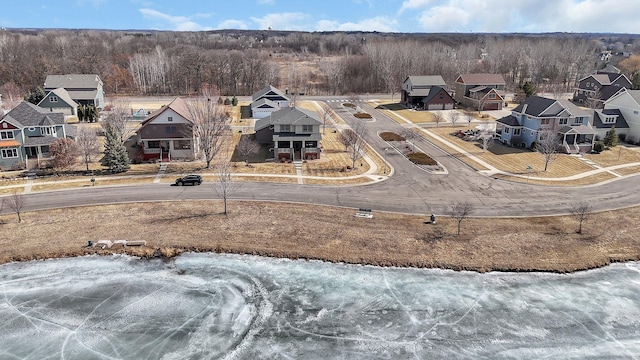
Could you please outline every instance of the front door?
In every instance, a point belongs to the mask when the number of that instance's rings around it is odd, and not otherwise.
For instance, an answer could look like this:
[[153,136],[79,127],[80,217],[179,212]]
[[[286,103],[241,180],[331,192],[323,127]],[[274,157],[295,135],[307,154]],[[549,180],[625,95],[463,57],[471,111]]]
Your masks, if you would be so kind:
[[302,145],[302,141],[293,141],[294,156],[294,160],[297,159],[301,159],[301,153]]

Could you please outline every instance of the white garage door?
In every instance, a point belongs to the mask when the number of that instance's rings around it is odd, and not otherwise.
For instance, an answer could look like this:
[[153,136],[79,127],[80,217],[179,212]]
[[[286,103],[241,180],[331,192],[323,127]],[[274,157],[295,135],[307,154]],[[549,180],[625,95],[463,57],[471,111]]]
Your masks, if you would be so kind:
[[445,105],[445,109],[448,110],[452,110],[454,108],[454,104],[453,103],[449,103]]
[[443,110],[443,104],[429,104],[428,106],[428,110]]

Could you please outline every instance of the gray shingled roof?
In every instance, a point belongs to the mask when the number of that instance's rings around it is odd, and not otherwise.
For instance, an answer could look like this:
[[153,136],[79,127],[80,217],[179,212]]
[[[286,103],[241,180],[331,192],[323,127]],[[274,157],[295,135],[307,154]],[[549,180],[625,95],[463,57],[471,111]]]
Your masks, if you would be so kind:
[[61,138],[50,136],[36,136],[34,137],[26,137],[23,146],[35,146],[50,145],[56,141],[61,139]]
[[79,100],[93,100],[96,98],[97,94],[97,90],[85,91],[70,91],[68,90],[69,95],[74,99]]
[[422,75],[420,76],[408,76],[404,82],[408,80],[411,81],[412,85],[417,86],[439,86],[443,87],[447,85],[441,75]]
[[272,92],[278,96],[276,97],[282,98],[282,100],[291,100],[279,90],[276,88],[270,85],[267,86],[259,90],[252,95],[252,101],[255,101],[266,95],[270,92]]
[[[629,128],[628,124],[619,109],[598,109],[594,111],[593,124],[594,128],[610,128],[612,125],[619,129]],[[606,115],[617,115],[616,122],[612,124],[610,123],[604,124],[602,120]]]
[[626,90],[639,105],[640,103],[640,90]]
[[542,115],[544,111],[554,104],[557,100],[542,97],[533,95],[528,97],[512,111],[519,113],[523,113],[523,108],[525,114],[538,117],[538,116]]
[[251,108],[256,108],[265,106],[265,105],[272,108],[278,109],[279,107],[277,103],[267,98],[260,98],[260,99],[256,101],[251,104]]
[[559,129],[558,130],[557,132],[561,134],[566,134],[571,132],[579,134],[593,134],[594,132],[592,129],[584,125],[580,125],[578,126],[565,126]]
[[23,127],[48,125],[65,124],[63,113],[50,112],[50,111],[39,107],[29,102],[23,101],[4,116],[11,119],[19,124]]
[[422,99],[422,103],[427,103],[437,95],[441,91],[442,91],[447,94],[452,102],[456,103],[455,102],[447,92],[442,87],[436,86],[434,86],[429,89],[429,92],[426,97]]
[[43,86],[47,89],[63,88],[70,89],[68,88],[87,89],[97,89],[101,78],[96,74],[65,74],[61,75],[48,75]]
[[52,94],[56,96],[61,100],[71,107],[77,107],[78,105],[70,96],[68,92],[63,88],[56,88],[56,89],[49,91],[42,100],[37,104],[39,105],[44,101],[49,98]]
[[514,116],[510,115],[509,116],[503,117],[497,120],[496,121],[503,124],[514,127],[519,126],[521,126],[518,121]]
[[255,132],[270,125],[280,124],[301,125],[321,125],[322,121],[317,116],[315,112],[310,111],[293,107],[287,107],[272,113],[267,117],[257,120],[255,124]]

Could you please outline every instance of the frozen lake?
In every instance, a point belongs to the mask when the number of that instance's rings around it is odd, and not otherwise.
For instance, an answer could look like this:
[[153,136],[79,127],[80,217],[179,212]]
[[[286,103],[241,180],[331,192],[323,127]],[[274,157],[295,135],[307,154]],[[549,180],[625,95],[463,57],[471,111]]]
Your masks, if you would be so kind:
[[640,263],[616,264],[606,268],[569,275],[497,273],[482,274],[424,269],[392,269],[272,259],[237,255],[187,254],[168,262],[120,257],[89,257],[0,265],[0,359],[391,359],[420,359],[435,358],[458,359],[618,359],[640,359]]

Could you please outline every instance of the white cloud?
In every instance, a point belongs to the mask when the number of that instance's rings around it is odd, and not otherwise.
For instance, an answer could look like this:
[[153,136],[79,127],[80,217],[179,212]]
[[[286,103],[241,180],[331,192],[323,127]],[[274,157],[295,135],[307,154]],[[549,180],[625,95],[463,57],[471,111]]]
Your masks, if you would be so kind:
[[212,28],[204,27],[197,23],[192,21],[190,18],[183,16],[174,16],[162,13],[156,10],[147,8],[142,8],[144,9],[139,9],[140,13],[147,19],[158,20],[169,25],[162,26],[164,30],[184,31],[196,31],[209,30]]
[[217,28],[220,29],[237,29],[244,30],[248,29],[248,27],[246,23],[240,20],[230,19],[222,21],[218,24]]
[[434,0],[408,0],[404,1],[399,11],[400,14],[406,10],[413,9],[418,9],[426,7],[431,4]]
[[356,22],[351,22],[341,23],[337,21],[327,20],[321,20],[316,23],[316,31],[368,31],[391,32],[396,32],[398,24],[396,20],[385,17],[376,17],[374,18],[366,19]]
[[301,31],[308,30],[309,16],[303,13],[276,13],[268,14],[261,18],[251,17],[251,20],[257,24],[260,29],[266,29],[270,28],[276,30],[288,30]]
[[418,9],[417,21],[422,30],[431,31],[492,32],[620,32],[637,33],[637,12],[638,6],[635,1],[603,0],[561,0],[551,1],[529,0],[512,0],[508,2],[501,0],[405,0],[398,13],[412,9]]

